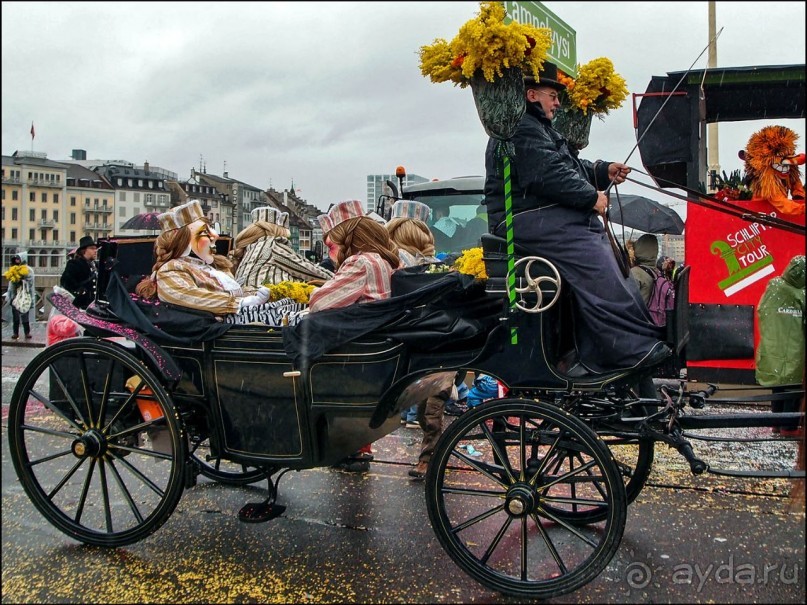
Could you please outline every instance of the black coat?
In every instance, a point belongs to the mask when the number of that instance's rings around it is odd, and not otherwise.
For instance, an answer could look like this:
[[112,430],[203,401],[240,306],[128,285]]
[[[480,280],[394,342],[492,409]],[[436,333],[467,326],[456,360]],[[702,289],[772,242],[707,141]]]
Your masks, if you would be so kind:
[[97,282],[97,272],[94,265],[81,256],[76,256],[68,261],[62,274],[60,280],[60,285],[75,296],[73,303],[76,307],[84,309],[95,299],[95,295]]
[[[511,160],[511,178],[513,213],[554,204],[574,208],[587,214],[597,202],[597,190],[604,190],[609,183],[607,162],[593,162],[578,158],[569,148],[563,136],[555,130],[540,108],[528,103],[527,110],[518,125],[512,139],[516,151]],[[499,142],[491,137],[487,146],[485,160],[486,166],[485,199],[491,233],[504,219],[504,183],[501,157],[497,157],[496,149]]]

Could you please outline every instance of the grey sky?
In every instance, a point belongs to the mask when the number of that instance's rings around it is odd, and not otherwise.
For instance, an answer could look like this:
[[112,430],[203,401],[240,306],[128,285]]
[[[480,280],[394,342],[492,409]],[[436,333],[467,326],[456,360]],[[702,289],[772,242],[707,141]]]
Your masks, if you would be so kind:
[[[290,3],[285,2],[105,3],[2,2],[2,153],[31,149],[30,122],[35,122],[34,150],[46,152],[52,160],[68,159],[73,148],[86,149],[88,159],[119,159],[162,166],[186,178],[202,157],[209,173],[222,174],[225,164],[230,176],[261,188],[287,188],[293,181],[301,196],[324,210],[331,202],[365,197],[366,174],[393,172],[397,165],[430,179],[483,173],[486,136],[476,114],[470,90],[431,82],[419,73],[417,50],[438,37],[450,40],[479,7],[478,2]],[[643,93],[651,76],[686,70],[708,43],[708,2],[544,2],[545,6],[577,31],[578,62],[609,56],[633,93]],[[717,2],[718,66],[803,64],[805,55],[805,2]],[[585,157],[624,161],[635,143],[630,98],[622,107],[594,124]],[[787,125],[799,134],[798,150],[805,150],[803,119],[720,124],[720,166],[728,172],[742,167],[736,153],[756,130],[771,123]],[[645,195],[676,205],[675,199],[627,184],[620,190]],[[628,163],[642,169],[638,150]],[[706,68],[705,52],[694,68]]]

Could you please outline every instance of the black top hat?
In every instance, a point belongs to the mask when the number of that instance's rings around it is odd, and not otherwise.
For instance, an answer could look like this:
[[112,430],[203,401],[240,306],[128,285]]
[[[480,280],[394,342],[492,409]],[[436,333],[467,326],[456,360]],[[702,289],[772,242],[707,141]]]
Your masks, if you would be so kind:
[[541,70],[537,79],[532,75],[525,75],[524,80],[525,86],[529,87],[540,86],[547,86],[559,91],[565,90],[566,86],[557,80],[557,67],[555,64],[548,61],[544,61]]
[[80,239],[79,244],[77,250],[81,250],[86,248],[90,246],[97,246],[96,242],[95,242],[91,236],[85,236]]

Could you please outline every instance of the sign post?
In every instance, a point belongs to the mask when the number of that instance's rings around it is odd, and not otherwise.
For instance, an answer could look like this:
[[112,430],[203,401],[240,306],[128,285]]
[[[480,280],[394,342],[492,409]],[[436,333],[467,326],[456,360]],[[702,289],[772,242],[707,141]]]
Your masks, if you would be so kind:
[[551,29],[552,45],[547,55],[563,72],[573,77],[577,77],[576,31],[550,11],[539,2],[520,0],[504,1],[506,13],[505,24],[514,21],[536,27],[545,27]]

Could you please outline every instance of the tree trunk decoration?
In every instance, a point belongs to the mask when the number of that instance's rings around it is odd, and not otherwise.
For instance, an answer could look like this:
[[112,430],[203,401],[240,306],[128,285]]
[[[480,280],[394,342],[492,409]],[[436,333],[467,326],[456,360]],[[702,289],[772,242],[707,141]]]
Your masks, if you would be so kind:
[[590,110],[586,115],[581,110],[562,106],[557,111],[552,122],[553,127],[566,138],[570,146],[578,151],[584,149],[589,143],[589,138],[593,115]]
[[512,137],[519,122],[525,113],[526,105],[522,69],[517,67],[504,69],[502,76],[497,78],[492,82],[488,82],[479,71],[471,78],[470,83],[476,108],[481,122],[487,134],[491,137],[501,141],[506,141]]

